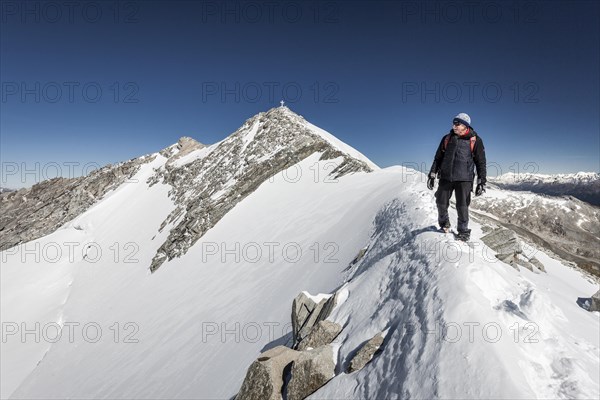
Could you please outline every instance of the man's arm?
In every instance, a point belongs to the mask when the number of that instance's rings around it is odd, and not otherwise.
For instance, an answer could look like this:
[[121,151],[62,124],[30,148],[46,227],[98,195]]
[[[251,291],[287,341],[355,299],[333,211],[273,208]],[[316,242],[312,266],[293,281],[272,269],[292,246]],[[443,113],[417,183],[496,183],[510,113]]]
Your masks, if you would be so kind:
[[487,175],[486,158],[484,144],[481,138],[477,135],[477,140],[474,149],[474,160],[476,167],[478,179],[477,184],[486,184],[487,179]]
[[441,140],[437,150],[429,173],[429,177],[435,177],[435,175],[439,172],[444,154],[444,148],[443,148],[445,136],[441,138]]

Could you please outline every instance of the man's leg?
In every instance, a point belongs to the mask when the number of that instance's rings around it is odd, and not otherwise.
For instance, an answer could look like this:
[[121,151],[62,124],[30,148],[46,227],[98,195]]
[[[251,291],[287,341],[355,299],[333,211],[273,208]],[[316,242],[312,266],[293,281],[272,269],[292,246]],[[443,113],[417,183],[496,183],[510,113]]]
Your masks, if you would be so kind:
[[439,183],[438,188],[435,194],[437,208],[438,210],[438,222],[441,228],[442,227],[449,222],[448,208],[453,189],[453,183],[445,180],[440,180]]
[[456,206],[458,217],[458,224],[457,228],[458,232],[464,232],[468,231],[469,213],[468,209],[470,204],[471,199],[472,181],[467,181],[465,182],[455,182],[455,186]]

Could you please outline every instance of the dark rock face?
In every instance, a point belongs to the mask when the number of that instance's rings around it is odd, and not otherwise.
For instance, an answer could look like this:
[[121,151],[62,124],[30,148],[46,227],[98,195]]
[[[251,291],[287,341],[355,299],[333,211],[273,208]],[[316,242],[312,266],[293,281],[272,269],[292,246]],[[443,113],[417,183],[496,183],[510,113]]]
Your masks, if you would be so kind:
[[171,163],[160,169],[150,182],[151,185],[161,181],[172,186],[171,198],[177,206],[162,224],[160,231],[170,222],[175,225],[153,259],[150,269],[153,273],[166,261],[182,255],[239,202],[255,190],[269,178],[317,152],[322,153],[321,160],[327,160],[342,157],[342,163],[329,174],[332,179],[346,174],[361,171],[368,172],[373,171],[366,163],[341,152],[320,136],[311,131],[302,117],[295,114],[285,107],[278,107],[250,118],[239,129],[224,140],[204,150],[205,154],[186,164]]
[[2,237],[0,244],[0,251],[45,236],[82,213],[99,200],[107,193],[135,175],[142,164],[152,161],[155,156],[144,156],[114,165],[108,165],[92,172],[88,176],[73,178],[65,178],[59,177],[43,181],[27,188],[0,194],[0,204],[2,211],[0,215],[0,230]]
[[591,301],[590,311],[600,311],[600,290],[599,290],[592,296]]
[[590,298],[581,298],[581,297],[577,299],[577,304],[584,309],[590,312],[600,312],[600,290],[599,290]]

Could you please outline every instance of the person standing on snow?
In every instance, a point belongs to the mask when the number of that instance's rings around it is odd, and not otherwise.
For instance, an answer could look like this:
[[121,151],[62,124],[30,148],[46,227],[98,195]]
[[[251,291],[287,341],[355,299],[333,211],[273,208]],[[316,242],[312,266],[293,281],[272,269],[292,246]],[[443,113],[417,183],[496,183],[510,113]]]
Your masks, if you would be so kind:
[[449,133],[443,137],[437,150],[428,177],[427,185],[428,189],[433,190],[436,176],[440,179],[438,188],[435,195],[438,212],[438,222],[441,229],[448,232],[451,226],[448,213],[449,202],[453,192],[455,192],[456,206],[458,215],[457,238],[464,241],[469,241],[471,231],[468,227],[468,215],[474,179],[474,167],[476,167],[478,177],[475,196],[479,196],[485,192],[486,176],[486,161],[484,144],[481,138],[471,126],[471,118],[465,113],[459,113],[453,120],[453,126]]

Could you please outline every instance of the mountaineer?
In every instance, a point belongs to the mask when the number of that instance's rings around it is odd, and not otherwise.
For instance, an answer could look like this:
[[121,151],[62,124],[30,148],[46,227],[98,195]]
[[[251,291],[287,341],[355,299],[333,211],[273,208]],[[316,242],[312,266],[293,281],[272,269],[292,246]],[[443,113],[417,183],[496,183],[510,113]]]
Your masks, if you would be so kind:
[[435,195],[438,212],[438,223],[443,231],[448,232],[451,226],[448,213],[449,202],[453,192],[455,192],[456,206],[458,217],[456,238],[465,241],[469,240],[471,231],[468,227],[469,217],[469,208],[475,175],[474,171],[475,167],[477,171],[477,184],[474,196],[479,196],[485,192],[486,178],[486,161],[484,144],[481,138],[471,126],[471,118],[465,113],[460,113],[453,118],[453,126],[449,133],[443,137],[438,147],[428,178],[427,185],[428,189],[433,190],[436,176],[439,180],[439,185]]

